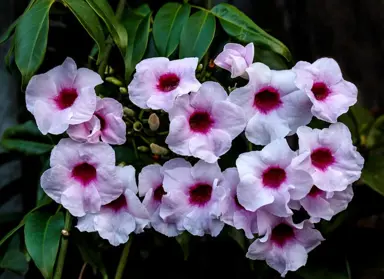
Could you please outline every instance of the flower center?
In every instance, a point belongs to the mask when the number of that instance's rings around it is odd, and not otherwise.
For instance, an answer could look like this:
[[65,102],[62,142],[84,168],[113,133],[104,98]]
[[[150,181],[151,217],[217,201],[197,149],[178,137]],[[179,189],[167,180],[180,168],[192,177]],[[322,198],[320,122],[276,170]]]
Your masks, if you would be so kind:
[[78,96],[77,90],[73,88],[65,88],[60,91],[59,95],[54,98],[54,100],[58,108],[61,110],[65,109],[72,106]]
[[281,247],[285,245],[287,241],[288,241],[294,237],[294,231],[292,227],[286,224],[281,223],[281,224],[278,225],[272,230],[271,239],[274,243]]
[[234,200],[237,207],[241,209],[245,209],[239,202],[237,195],[235,195]]
[[195,132],[201,133],[205,133],[209,131],[212,126],[214,122],[210,116],[210,114],[206,112],[195,112],[190,116],[189,121],[190,129]]
[[330,91],[327,86],[324,83],[320,82],[316,82],[318,83],[314,83],[311,90],[312,91],[314,95],[317,100],[321,101],[327,98],[330,92]]
[[254,101],[254,107],[256,107],[261,113],[266,114],[275,109],[276,109],[282,105],[282,100],[281,102],[280,96],[277,90],[271,87],[268,87],[261,90],[255,94]]
[[108,204],[105,205],[106,208],[109,208],[117,212],[122,209],[125,208],[127,208],[127,203],[126,198],[124,194],[121,194],[118,198]]
[[316,197],[323,193],[323,191],[318,188],[314,185],[313,185],[308,195],[311,197]]
[[172,73],[167,73],[162,75],[161,75],[158,81],[157,87],[160,91],[164,92],[168,92],[173,90],[177,88],[180,82],[180,79],[176,74]]
[[311,157],[312,165],[317,168],[323,171],[325,171],[329,166],[335,162],[335,160],[333,156],[331,151],[327,148],[319,148],[312,151]]
[[161,201],[163,195],[167,194],[166,193],[164,190],[164,189],[162,185],[158,186],[154,192],[154,199],[157,201]]
[[95,113],[95,116],[99,119],[100,123],[100,130],[103,131],[106,127],[106,123],[105,119],[102,115],[98,114]]
[[72,171],[72,177],[81,182],[83,186],[86,186],[92,181],[96,178],[96,171],[95,167],[89,164],[84,162],[74,167]]
[[263,172],[262,177],[263,185],[267,187],[274,188],[278,188],[286,179],[286,174],[285,170],[279,167],[269,167],[268,169]]
[[203,206],[211,199],[212,190],[212,186],[211,186],[207,184],[198,184],[190,188],[189,193],[189,202],[194,205]]

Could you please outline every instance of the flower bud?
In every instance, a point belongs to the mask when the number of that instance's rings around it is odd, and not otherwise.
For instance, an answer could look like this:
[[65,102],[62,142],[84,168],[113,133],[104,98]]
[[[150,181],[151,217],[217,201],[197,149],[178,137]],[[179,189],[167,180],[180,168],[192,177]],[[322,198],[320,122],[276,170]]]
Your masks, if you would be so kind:
[[151,131],[155,131],[158,130],[159,126],[160,126],[160,122],[159,118],[156,113],[153,113],[149,116],[148,121],[149,127]]
[[146,146],[141,146],[137,147],[137,150],[141,152],[145,153],[149,151],[149,148]]
[[70,236],[69,235],[69,231],[64,229],[62,229],[61,232],[62,235],[66,237]]
[[127,107],[124,107],[123,110],[124,116],[127,117],[134,117],[135,115],[135,111]]
[[197,68],[197,70],[198,72],[202,70],[203,68],[203,64],[199,64]]
[[106,80],[106,81],[115,85],[121,87],[123,86],[123,82],[118,79],[114,77],[108,77],[104,79]]
[[163,156],[168,154],[169,152],[169,150],[168,149],[158,145],[154,143],[151,143],[150,146],[150,148],[153,154],[158,155],[159,155]]
[[127,88],[125,87],[120,87],[119,90],[121,94],[127,94],[128,92]]
[[142,123],[138,121],[136,121],[133,125],[133,129],[137,132],[141,131],[143,127]]

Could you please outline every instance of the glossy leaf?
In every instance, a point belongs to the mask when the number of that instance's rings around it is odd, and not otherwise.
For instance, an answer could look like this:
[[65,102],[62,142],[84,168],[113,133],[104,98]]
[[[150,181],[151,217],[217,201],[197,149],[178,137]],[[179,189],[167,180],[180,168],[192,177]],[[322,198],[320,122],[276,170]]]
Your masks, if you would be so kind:
[[43,212],[35,212],[27,218],[24,231],[26,248],[32,259],[44,277],[45,278],[51,278],[53,271],[60,242],[61,232],[64,226],[64,216],[62,212],[59,212],[52,216]]
[[153,31],[154,41],[157,49],[160,56],[169,57],[176,49],[179,44],[180,39],[180,35],[183,28],[189,17],[190,11],[190,6],[186,4],[182,5],[178,3],[167,3],[160,8],[155,17],[153,27]]
[[365,162],[361,178],[363,182],[369,186],[374,190],[380,194],[384,196],[384,156],[383,152],[379,152],[375,153],[371,152],[371,154],[370,154]]
[[[127,51],[125,57],[125,74],[127,82],[134,70],[137,63],[140,62],[144,55],[147,47],[149,34],[151,12],[148,5],[143,5],[135,10],[130,10],[125,13],[122,19],[122,23],[126,29],[128,34],[129,39]],[[147,6],[147,10],[145,7],[142,6]]]
[[[8,40],[14,32],[16,28],[16,27],[20,20],[23,15],[22,15],[14,21],[8,28],[0,37],[0,44],[2,44]],[[36,0],[30,0],[30,1],[26,9],[25,8],[25,12],[29,10],[32,6]]]
[[21,250],[20,249],[20,235],[18,234],[14,236],[10,242],[4,255],[0,262],[0,268],[3,269],[11,271],[17,274],[24,275],[28,270],[28,263],[25,256]]
[[101,58],[104,56],[105,50],[105,45],[104,41],[105,39],[102,27],[96,13],[93,10],[87,3],[85,0],[62,0],[64,4],[68,7],[88,33],[93,39],[96,43],[99,51],[97,64],[99,63]]
[[49,152],[53,148],[53,144],[47,143],[47,138],[42,135],[33,121],[28,121],[28,122],[8,128],[4,133],[2,138],[0,142],[1,146],[10,151],[15,151],[23,153],[27,155],[40,155]]
[[45,55],[47,45],[49,24],[49,11],[52,5],[56,1],[52,0],[37,0],[34,4],[31,9],[24,14],[17,25],[15,33],[15,58],[16,64],[22,75],[23,85],[26,85],[29,80],[34,74],[42,63]]
[[17,226],[7,233],[0,241],[0,246],[4,244],[9,238],[21,228],[25,225],[25,222],[28,217],[34,212],[39,209],[51,203],[52,201],[51,199],[46,196],[45,200],[43,201],[37,206],[27,213]]
[[383,115],[378,118],[374,122],[370,130],[369,131],[367,136],[367,140],[366,144],[368,148],[370,148],[384,144],[384,115]]
[[180,41],[179,54],[180,58],[191,57],[197,57],[200,59],[204,56],[208,49],[211,44],[215,34],[216,25],[215,21],[215,17],[210,13],[206,11],[198,11],[191,16],[188,20],[183,29],[181,34]]
[[176,241],[179,243],[180,247],[181,248],[183,252],[185,262],[187,259],[188,261],[189,253],[190,249],[189,248],[191,237],[191,235],[187,232],[183,232],[183,233],[175,237]]
[[107,0],[86,0],[90,6],[104,22],[106,25],[114,41],[118,47],[123,57],[125,56],[126,51],[128,43],[128,38],[127,33],[123,26],[119,22]]
[[228,35],[235,38],[239,41],[245,43],[253,42],[255,45],[265,49],[270,50],[284,57],[288,62],[292,62],[292,57],[290,52],[286,46],[281,42],[266,32],[257,25],[248,17],[242,12],[235,7],[229,4],[225,3],[221,3],[212,8],[211,12],[219,19],[222,26]]

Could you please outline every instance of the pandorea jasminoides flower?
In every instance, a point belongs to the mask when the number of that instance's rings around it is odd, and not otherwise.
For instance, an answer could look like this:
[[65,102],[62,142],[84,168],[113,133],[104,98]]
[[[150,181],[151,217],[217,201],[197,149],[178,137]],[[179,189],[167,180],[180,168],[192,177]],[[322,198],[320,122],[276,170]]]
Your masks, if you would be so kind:
[[231,79],[239,76],[247,75],[245,70],[253,63],[254,53],[254,47],[253,43],[248,43],[245,47],[239,44],[233,43],[227,43],[224,47],[223,51],[218,55],[214,61],[215,64],[220,67],[231,72]]
[[132,81],[128,87],[129,98],[137,106],[144,109],[160,109],[167,111],[172,108],[174,100],[179,96],[197,91],[201,85],[195,76],[195,72],[198,62],[198,58],[186,58],[178,60],[169,61],[169,58],[159,57],[157,58],[151,58],[141,61],[136,67],[136,72]]
[[298,202],[307,212],[311,218],[310,219],[311,223],[315,223],[320,221],[320,219],[331,220],[331,218],[342,211],[346,209],[349,203],[353,197],[353,189],[351,184],[344,191],[334,192],[326,192],[321,190],[315,186],[313,186],[307,196],[306,196]]
[[99,143],[93,144],[76,142],[70,139],[62,139],[52,151],[50,159],[50,164],[51,168],[44,172],[41,178],[41,186],[47,195],[56,202],[61,204],[73,215],[79,217],[83,216],[87,213],[94,213],[99,211],[101,206],[115,200],[123,192],[123,183],[117,176],[115,164],[115,153],[111,146],[105,143]]
[[322,58],[317,60],[312,64],[302,61],[298,62],[293,69],[293,70],[297,75],[295,82],[297,87],[304,91],[313,103],[311,110],[314,116],[320,119],[328,122],[335,123],[340,115],[348,111],[349,107],[355,104],[357,100],[357,87],[352,83],[344,80],[339,66],[335,60],[330,58]]
[[44,134],[50,133],[53,134],[60,134],[66,131],[69,125],[78,124],[90,120],[96,108],[96,98],[95,87],[103,82],[100,76],[96,73],[88,69],[84,68],[77,69],[76,63],[71,58],[67,58],[62,65],[56,67],[46,73],[34,76],[30,81],[26,90],[26,103],[27,109],[34,115],[39,130]]
[[358,153],[352,143],[350,131],[343,123],[336,123],[327,128],[321,130],[317,129],[312,129],[308,127],[300,127],[297,132],[299,139],[299,155],[292,161],[295,168],[303,170],[311,174],[314,185],[321,190],[330,192],[337,191],[343,191],[351,184],[360,178],[364,162],[364,158]]
[[164,190],[163,185],[164,171],[168,169],[172,169],[176,167],[189,166],[185,160],[177,158],[178,159],[173,159],[167,162],[162,166],[155,164],[144,167],[139,175],[139,195],[144,197],[143,204],[148,211],[151,217],[151,226],[157,231],[169,237],[176,236],[182,232],[177,229],[176,223],[170,222],[165,222],[160,216],[160,207],[163,195],[167,194]]
[[310,175],[303,171],[292,168],[292,160],[297,154],[290,149],[285,139],[280,139],[272,142],[266,146],[260,151],[254,151],[241,154],[236,162],[240,178],[240,182],[237,189],[237,194],[239,202],[245,208],[250,211],[255,211],[261,208],[275,215],[283,217],[291,215],[292,213],[288,206],[290,199],[299,199],[305,196],[310,190],[313,183]]
[[238,172],[236,168],[227,168],[223,173],[224,179],[219,185],[225,188],[227,192],[225,198],[222,203],[222,213],[221,220],[227,224],[232,226],[238,229],[243,229],[247,238],[251,239],[254,238],[253,234],[258,232],[257,223],[256,212],[247,211],[239,202],[237,196],[237,186],[240,181]]
[[123,108],[121,104],[112,98],[97,98],[96,110],[90,121],[75,125],[71,125],[67,131],[68,135],[74,140],[82,142],[86,142],[95,143],[100,141],[100,137],[103,142],[111,144],[123,144],[126,140],[126,125],[122,119],[123,115]]
[[249,258],[253,260],[265,260],[268,265],[279,272],[284,278],[288,271],[295,271],[306,264],[308,255],[308,253],[320,244],[324,239],[319,231],[313,228],[313,224],[307,221],[305,221],[299,224],[294,224],[291,217],[285,218],[280,218],[270,215],[262,216],[258,213],[258,219],[265,219],[257,222],[263,222],[266,229],[263,237],[256,240],[251,244],[246,255]]
[[177,154],[196,157],[210,163],[216,162],[220,156],[224,154],[230,149],[232,140],[243,131],[245,124],[244,114],[240,107],[227,101],[227,94],[220,84],[215,82],[204,82],[199,91],[178,98],[169,113],[170,121],[170,130],[166,142],[171,150]]
[[76,227],[81,231],[93,232],[97,231],[101,237],[108,240],[111,245],[117,246],[128,241],[129,236],[132,232],[139,233],[143,232],[144,228],[148,226],[149,222],[149,216],[147,211],[136,195],[137,191],[137,186],[135,176],[135,169],[131,166],[124,167],[117,167],[118,178],[124,183],[125,190],[118,198],[107,204],[102,206],[100,211],[96,213],[90,213],[80,218]]
[[271,70],[265,65],[261,63],[254,63],[246,70],[249,77],[249,82],[246,86],[234,90],[229,96],[229,101],[240,106],[244,110],[247,122],[248,120],[245,133],[248,140],[255,144],[262,145],[266,145],[275,139],[282,138],[295,133],[298,127],[309,123],[312,117],[310,110],[311,103],[308,97],[305,93],[297,88],[294,83],[295,77],[295,73],[290,70],[283,70],[279,71]]
[[186,230],[194,235],[202,236],[205,234],[209,234],[213,236],[217,236],[223,228],[224,224],[219,218],[221,213],[221,203],[225,195],[225,189],[217,184],[223,179],[221,171],[217,163],[210,164],[200,160],[192,167],[186,160],[179,161],[172,169],[164,170],[164,175],[163,188],[166,193],[162,199],[162,203],[160,207],[160,215],[164,221],[177,223],[177,227],[179,231]]

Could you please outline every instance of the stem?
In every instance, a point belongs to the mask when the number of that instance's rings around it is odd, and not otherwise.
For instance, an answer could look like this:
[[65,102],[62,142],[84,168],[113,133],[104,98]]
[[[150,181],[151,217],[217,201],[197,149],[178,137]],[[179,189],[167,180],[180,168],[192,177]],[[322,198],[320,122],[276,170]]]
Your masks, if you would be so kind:
[[212,0],[206,0],[206,7],[208,10],[211,9],[212,5]]
[[121,255],[119,263],[116,271],[115,278],[116,279],[121,279],[123,275],[124,271],[128,258],[129,253],[133,238],[133,235],[131,235],[128,241],[125,245]]
[[139,159],[139,155],[137,149],[136,143],[134,138],[132,138],[132,143],[135,155],[137,159]]
[[198,9],[203,11],[210,12],[210,11],[202,7],[195,5],[189,5],[193,8]]
[[[68,245],[68,237],[66,236],[62,236],[61,240],[59,256],[58,257],[57,264],[54,276],[53,278],[56,279],[61,279],[62,274]],[[72,217],[68,210],[67,212],[66,210],[64,229],[65,230],[69,232],[71,227],[72,221]]]
[[139,137],[147,144],[149,145],[153,142],[151,142],[144,137],[143,135],[139,135]]
[[[113,46],[113,40],[111,36],[108,36],[108,40],[107,38],[106,43],[107,46],[105,51],[105,55],[102,60],[99,67],[98,72],[101,77],[104,78],[105,74],[105,69],[107,65],[109,56]],[[126,0],[119,0],[115,15],[116,15],[117,20],[119,21],[121,17],[124,10],[125,4],[126,4]]]

